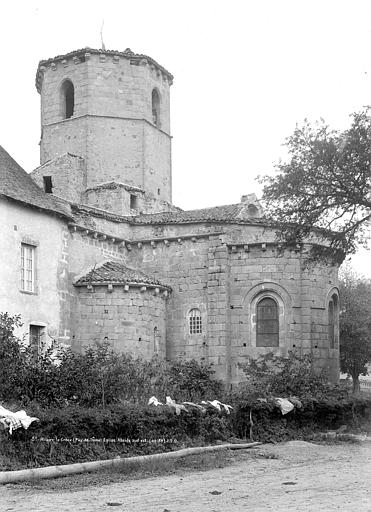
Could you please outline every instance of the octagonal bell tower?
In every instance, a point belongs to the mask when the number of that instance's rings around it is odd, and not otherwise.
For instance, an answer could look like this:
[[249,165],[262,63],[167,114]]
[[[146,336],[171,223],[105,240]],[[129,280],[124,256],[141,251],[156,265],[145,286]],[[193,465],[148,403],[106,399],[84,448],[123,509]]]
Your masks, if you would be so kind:
[[113,182],[140,190],[151,198],[171,202],[171,146],[170,123],[170,89],[173,79],[171,74],[150,57],[133,53],[130,49],[120,52],[86,48],[40,62],[37,70],[36,87],[41,96],[41,131],[40,154],[41,166],[68,153],[82,158],[84,162],[84,177],[79,180],[80,195],[84,195],[84,190],[93,189],[102,183]]

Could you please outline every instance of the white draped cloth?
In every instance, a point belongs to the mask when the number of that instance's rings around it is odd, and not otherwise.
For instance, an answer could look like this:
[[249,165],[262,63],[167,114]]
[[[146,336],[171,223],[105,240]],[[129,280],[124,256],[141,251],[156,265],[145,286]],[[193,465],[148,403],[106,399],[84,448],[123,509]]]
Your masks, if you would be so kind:
[[27,415],[26,411],[22,410],[15,412],[15,413],[5,408],[0,405],[0,424],[2,424],[5,429],[9,430],[9,433],[12,434],[13,430],[20,428],[28,429],[32,422],[39,421],[37,417],[31,417]]

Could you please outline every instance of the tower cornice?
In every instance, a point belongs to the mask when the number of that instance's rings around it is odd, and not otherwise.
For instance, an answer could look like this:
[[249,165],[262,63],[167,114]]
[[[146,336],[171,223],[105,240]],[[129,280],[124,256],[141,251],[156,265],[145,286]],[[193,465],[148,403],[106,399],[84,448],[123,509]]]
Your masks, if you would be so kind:
[[123,52],[112,50],[94,49],[87,47],[81,49],[75,50],[66,54],[61,55],[45,60],[40,60],[37,70],[35,83],[37,91],[40,93],[43,80],[43,74],[46,68],[54,66],[58,63],[66,64],[70,59],[76,64],[87,61],[91,55],[99,55],[103,58],[105,57],[112,58],[115,63],[121,58],[129,60],[131,65],[147,65],[152,66],[161,74],[166,78],[170,85],[172,85],[174,77],[171,73],[149,56],[142,54],[133,53],[129,47]]

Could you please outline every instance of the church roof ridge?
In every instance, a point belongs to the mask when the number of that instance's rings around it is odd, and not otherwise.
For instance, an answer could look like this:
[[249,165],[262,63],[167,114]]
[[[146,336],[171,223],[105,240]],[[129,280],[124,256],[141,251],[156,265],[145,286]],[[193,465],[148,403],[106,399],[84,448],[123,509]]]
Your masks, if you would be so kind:
[[129,191],[134,191],[144,193],[144,192],[143,188],[135,186],[121,182],[113,180],[112,180],[104,182],[88,187],[85,191],[86,192],[94,190],[105,189],[110,189],[114,188],[119,187],[123,188]]
[[68,58],[81,56],[87,53],[98,55],[102,54],[123,57],[135,62],[136,63],[144,59],[156,67],[167,76],[171,85],[175,77],[166,69],[162,66],[153,58],[144,54],[138,54],[134,52],[129,48],[124,51],[109,50],[103,49],[96,49],[88,47],[85,47],[47,59],[41,60],[38,65],[36,76],[36,89],[40,94],[42,79],[42,72],[41,68],[47,66],[53,62],[60,61]]
[[149,214],[142,214],[134,217],[130,220],[134,224],[165,224],[209,222],[225,222],[257,224],[267,224],[267,219],[250,215],[245,203],[231,204],[198,209],[175,212],[165,212]]
[[0,148],[0,194],[15,201],[61,216],[70,220],[73,219],[70,206],[67,202],[61,200],[49,194],[47,194],[35,183],[31,177],[9,154],[1,145]]

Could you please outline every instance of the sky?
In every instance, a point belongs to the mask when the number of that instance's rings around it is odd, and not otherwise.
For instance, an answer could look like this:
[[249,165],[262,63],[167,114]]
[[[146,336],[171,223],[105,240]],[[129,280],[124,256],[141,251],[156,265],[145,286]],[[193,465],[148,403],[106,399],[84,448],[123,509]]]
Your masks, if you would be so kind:
[[[185,210],[239,202],[241,195],[254,192],[259,196],[262,190],[256,176],[274,173],[274,165],[284,153],[283,142],[306,117],[312,121],[322,118],[335,129],[346,129],[350,114],[371,103],[371,2],[358,0],[197,0],[73,1],[14,0],[1,6],[0,29],[1,64],[0,97],[0,144],[29,172],[39,164],[40,112],[40,99],[34,84],[38,61],[85,47],[101,48],[100,30],[104,20],[103,37],[106,49],[122,51],[129,47],[135,52],[151,56],[175,76],[171,92],[171,119],[173,171],[173,202]],[[351,260],[357,271],[371,278],[371,252],[362,251]]]

